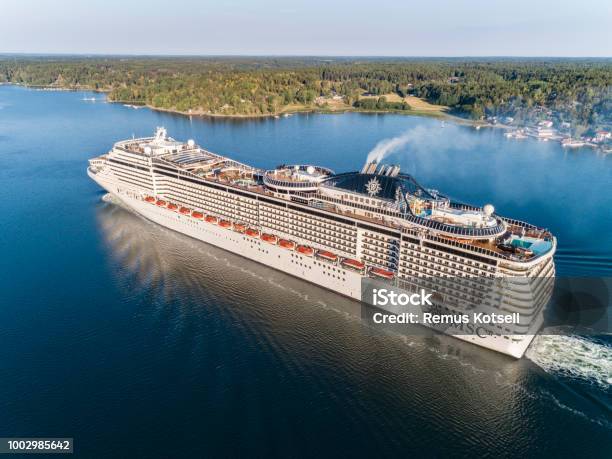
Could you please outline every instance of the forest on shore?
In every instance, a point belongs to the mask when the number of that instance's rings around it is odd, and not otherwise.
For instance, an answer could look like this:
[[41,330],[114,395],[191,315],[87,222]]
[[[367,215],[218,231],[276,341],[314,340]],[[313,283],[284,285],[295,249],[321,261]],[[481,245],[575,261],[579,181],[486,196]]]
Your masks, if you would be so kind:
[[110,100],[132,104],[145,104],[156,108],[188,113],[233,116],[251,116],[272,115],[290,111],[337,109],[379,111],[414,111],[406,96],[414,96],[433,104],[448,107],[449,113],[476,120],[489,116],[504,116],[526,121],[545,116],[586,129],[609,127],[612,123],[612,59],[460,58],[352,58],[194,57],[128,57],[12,56],[0,56],[0,82],[25,85],[106,91]]

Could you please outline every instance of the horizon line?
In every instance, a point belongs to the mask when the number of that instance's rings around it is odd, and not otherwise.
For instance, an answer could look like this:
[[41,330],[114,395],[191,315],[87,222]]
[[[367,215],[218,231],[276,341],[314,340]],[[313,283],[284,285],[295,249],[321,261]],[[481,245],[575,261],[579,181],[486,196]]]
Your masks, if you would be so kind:
[[44,57],[50,56],[67,57],[133,57],[192,58],[196,57],[203,58],[312,58],[340,58],[345,59],[349,58],[378,59],[498,59],[612,59],[612,56],[582,56],[540,55],[440,55],[362,55],[324,54],[237,54],[230,53],[192,54],[152,53],[108,53],[62,52],[0,52],[0,56],[21,56]]

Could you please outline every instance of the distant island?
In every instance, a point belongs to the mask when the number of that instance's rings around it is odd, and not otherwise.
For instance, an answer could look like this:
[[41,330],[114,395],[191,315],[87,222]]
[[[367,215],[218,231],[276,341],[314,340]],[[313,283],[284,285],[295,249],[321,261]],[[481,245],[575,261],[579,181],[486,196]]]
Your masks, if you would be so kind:
[[434,116],[455,116],[488,124],[504,120],[516,128],[549,120],[564,128],[569,136],[593,135],[597,132],[609,132],[612,125],[612,59],[460,58],[349,58],[199,57],[93,57],[0,55],[0,82],[53,88],[93,90],[107,93],[110,101],[194,115],[247,117],[256,116],[278,116],[289,113],[310,111],[337,112],[347,111],[398,112]]

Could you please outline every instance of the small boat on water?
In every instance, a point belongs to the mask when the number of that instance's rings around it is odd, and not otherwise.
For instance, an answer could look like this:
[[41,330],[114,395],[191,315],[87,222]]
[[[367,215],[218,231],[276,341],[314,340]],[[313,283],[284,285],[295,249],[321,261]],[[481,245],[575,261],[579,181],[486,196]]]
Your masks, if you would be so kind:
[[146,196],[148,197],[145,197],[145,201],[150,203],[154,203],[156,201],[154,197],[150,196]]
[[190,213],[190,209],[185,207],[181,207],[179,210],[179,211],[181,214],[186,215]]
[[308,256],[312,256],[314,253],[314,252],[313,248],[306,246],[298,246],[296,249],[297,252],[304,255]]
[[511,131],[509,131],[504,133],[504,136],[509,139],[518,139],[520,140],[528,138],[523,129],[515,129]]
[[245,232],[246,235],[250,237],[259,237],[259,231],[256,230],[251,228],[248,228]]
[[200,219],[202,219],[204,216],[205,215],[201,212],[197,211],[193,211],[191,214],[193,218]]
[[370,269],[370,274],[375,277],[378,277],[390,280],[394,278],[394,273],[390,271],[375,267]]
[[166,201],[162,200],[157,200],[156,203],[156,205],[162,207],[167,205]]
[[226,220],[220,220],[218,224],[223,228],[230,228],[232,225],[230,221]]
[[271,244],[276,244],[278,240],[277,236],[269,234],[264,234],[266,233],[262,234],[261,239]]
[[214,224],[217,224],[219,220],[217,217],[209,215],[205,219],[206,222]]
[[569,138],[564,138],[561,143],[562,147],[567,148],[578,148],[582,147],[586,145],[586,142],[580,140]]
[[175,211],[179,208],[178,207],[177,205],[173,203],[169,203],[167,206],[168,209],[171,210]]
[[328,261],[336,262],[338,260],[338,256],[336,255],[331,252],[323,250],[318,250],[317,252],[317,256]]
[[295,242],[287,240],[281,239],[279,242],[279,246],[281,246],[281,247],[289,250],[293,250],[295,247]]
[[246,229],[246,227],[244,224],[236,223],[234,225],[234,229],[235,231],[240,233],[244,233]]
[[347,258],[347,259],[342,260],[342,265],[346,267],[347,267],[361,271],[365,268],[365,264],[363,262],[356,260]]

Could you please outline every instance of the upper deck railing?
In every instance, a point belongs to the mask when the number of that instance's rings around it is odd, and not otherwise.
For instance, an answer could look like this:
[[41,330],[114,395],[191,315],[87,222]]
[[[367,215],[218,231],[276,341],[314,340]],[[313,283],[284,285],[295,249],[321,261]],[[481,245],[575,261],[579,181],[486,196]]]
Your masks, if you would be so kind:
[[304,180],[299,180],[293,179],[289,177],[281,179],[276,178],[272,178],[269,174],[266,173],[263,179],[265,184],[270,186],[282,188],[303,189],[314,189],[319,185],[315,182]]

